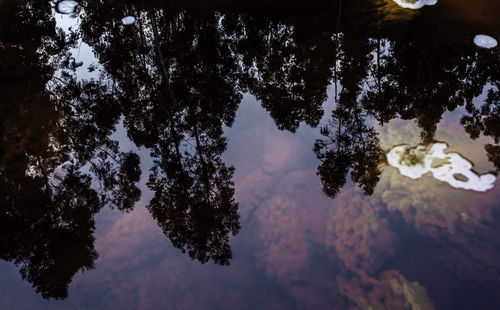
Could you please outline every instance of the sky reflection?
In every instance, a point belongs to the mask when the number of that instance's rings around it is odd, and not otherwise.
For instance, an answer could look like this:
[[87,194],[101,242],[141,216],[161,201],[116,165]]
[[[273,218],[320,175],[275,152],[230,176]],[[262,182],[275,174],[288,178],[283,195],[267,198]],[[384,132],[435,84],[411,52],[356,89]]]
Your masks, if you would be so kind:
[[[145,208],[151,194],[145,194],[138,206],[129,214],[112,211],[104,211],[97,217],[96,248],[100,255],[94,271],[75,276],[68,299],[62,302],[41,302],[25,282],[20,281],[14,269],[2,264],[7,276],[2,283],[11,283],[3,293],[11,298],[2,298],[2,307],[19,303],[15,296],[32,296],[23,298],[25,307],[60,309],[69,307],[112,309],[154,309],[162,306],[171,309],[193,308],[202,309],[229,308],[236,303],[245,309],[258,307],[268,309],[314,308],[332,304],[341,309],[354,302],[363,307],[377,305],[390,308],[410,302],[430,310],[435,301],[457,289],[453,286],[436,288],[436,278],[431,274],[414,272],[411,263],[426,269],[422,264],[426,259],[449,267],[439,272],[446,278],[454,275],[458,281],[495,279],[493,274],[485,274],[481,265],[498,270],[499,253],[490,246],[491,242],[481,243],[478,238],[499,234],[489,223],[493,223],[492,208],[499,197],[496,189],[482,195],[454,189],[429,177],[413,180],[403,177],[392,167],[386,166],[373,196],[364,197],[352,183],[348,184],[336,199],[329,199],[323,194],[316,172],[316,161],[309,142],[319,133],[307,127],[301,127],[295,136],[275,129],[273,121],[251,96],[245,96],[234,126],[224,130],[232,143],[223,158],[238,168],[235,175],[236,197],[241,204],[242,232],[232,241],[234,256],[230,268],[211,264],[203,265],[188,259],[169,244]],[[418,141],[419,135],[411,121],[396,121],[379,129],[382,147],[405,141]],[[437,136],[459,147],[464,139],[463,129],[454,126],[453,118],[446,117],[437,130]],[[467,249],[468,255],[450,265],[443,252],[450,244],[456,244]],[[481,148],[469,146],[467,156],[483,166],[491,166]],[[409,260],[408,250],[419,257],[428,257],[421,261]],[[419,240],[411,249],[404,244],[415,238]],[[484,139],[473,143],[480,145],[485,143]],[[400,270],[387,268],[400,266]],[[454,250],[453,255],[462,255]]]
[[[461,153],[480,175],[500,171],[500,157],[498,49],[478,49],[468,37],[484,26],[482,22],[458,32],[452,17],[433,19],[431,8],[406,15],[379,1],[361,9],[351,2],[332,8],[339,12],[337,23],[301,15],[269,16],[208,10],[151,9],[138,3],[129,6],[88,3],[83,14],[73,20],[53,14],[51,7],[30,8],[31,2],[0,2],[0,38],[6,47],[0,50],[0,95],[9,99],[0,105],[0,258],[0,308],[43,309],[235,309],[379,309],[491,309],[500,304],[500,219],[498,186],[484,193],[456,189],[428,174],[414,181],[386,163],[385,154],[396,145],[448,143],[450,152]],[[123,26],[119,20],[135,15],[134,24]],[[4,13],[19,6],[25,9],[18,16]],[[61,178],[53,178],[54,169],[61,170]],[[435,10],[450,4],[442,0]],[[56,24],[67,32],[56,32]],[[70,24],[78,31],[69,34]]]

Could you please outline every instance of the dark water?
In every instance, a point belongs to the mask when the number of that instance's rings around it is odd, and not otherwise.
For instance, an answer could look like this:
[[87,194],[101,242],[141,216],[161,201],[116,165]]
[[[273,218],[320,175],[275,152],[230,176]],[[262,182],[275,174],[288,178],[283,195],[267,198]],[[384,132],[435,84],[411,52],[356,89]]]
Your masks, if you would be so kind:
[[[396,145],[425,146],[427,151],[405,158],[420,168],[433,145],[444,143],[463,165],[473,164],[470,183],[483,174],[495,178],[500,165],[500,48],[484,49],[472,42],[477,33],[500,39],[500,1],[443,0],[419,10],[403,9],[391,0],[233,1],[95,1],[81,2],[72,14],[57,14],[55,2],[0,0],[0,309],[500,309],[500,185],[484,191],[453,187],[453,178],[461,180],[471,167],[461,168],[443,182],[431,172],[413,180],[387,162],[386,153]],[[124,16],[135,16],[135,23],[125,26],[121,21]]]

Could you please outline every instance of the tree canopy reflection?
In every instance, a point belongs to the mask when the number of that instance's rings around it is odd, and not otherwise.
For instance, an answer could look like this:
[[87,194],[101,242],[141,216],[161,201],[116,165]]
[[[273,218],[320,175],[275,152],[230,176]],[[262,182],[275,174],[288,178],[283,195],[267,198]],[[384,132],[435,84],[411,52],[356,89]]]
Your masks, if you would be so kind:
[[120,152],[116,141],[112,141],[109,137],[121,113],[113,107],[106,91],[98,83],[78,83],[72,73],[74,63],[68,51],[75,43],[74,38],[57,31],[50,7],[39,2],[23,1],[4,1],[0,7],[2,47],[0,51],[0,93],[3,99],[0,104],[0,222],[0,258],[19,264],[22,278],[32,283],[37,292],[46,298],[66,298],[68,286],[77,272],[92,268],[98,255],[94,248],[94,216],[106,205],[126,211],[131,210],[141,193],[135,184],[140,178],[139,161],[137,154]]
[[[443,113],[464,105],[467,111],[461,122],[473,139],[482,135],[494,137],[496,144],[486,145],[489,158],[500,169],[500,151],[498,126],[500,73],[497,50],[480,51],[459,36],[451,24],[432,32],[434,26],[418,16],[392,21],[374,0],[362,8],[353,2],[343,3],[332,2],[330,9],[338,14],[335,22],[325,18],[310,22],[312,14],[254,14],[244,5],[221,3],[207,10],[172,8],[160,2],[93,1],[85,4],[81,27],[70,35],[57,31],[50,5],[27,0],[11,1],[0,2],[0,96],[5,99],[0,103],[0,213],[0,258],[20,265],[21,273],[45,298],[65,298],[72,278],[77,272],[92,268],[98,255],[94,248],[94,216],[106,205],[126,212],[131,211],[141,195],[137,186],[141,173],[138,154],[123,152],[111,137],[121,119],[128,136],[136,145],[148,148],[154,160],[147,185],[155,194],[147,208],[175,247],[202,263],[229,264],[232,256],[229,238],[240,230],[238,206],[234,196],[233,167],[226,165],[221,157],[228,147],[223,128],[232,125],[244,91],[253,94],[274,120],[278,129],[295,132],[302,123],[315,127],[321,126],[321,137],[315,141],[313,150],[320,162],[318,171],[325,194],[334,198],[350,177],[367,194],[371,194],[379,179],[382,153],[374,122],[384,124],[396,118],[418,121],[423,142],[432,142]],[[80,80],[75,72],[77,66],[69,50],[77,45],[79,38],[93,48],[102,68],[100,80]],[[325,123],[320,124],[323,117],[327,90],[332,81],[336,94]],[[478,106],[473,101],[491,84],[486,101]],[[121,25],[121,17],[135,15],[135,25]],[[288,3],[274,3],[275,8],[289,7]]]

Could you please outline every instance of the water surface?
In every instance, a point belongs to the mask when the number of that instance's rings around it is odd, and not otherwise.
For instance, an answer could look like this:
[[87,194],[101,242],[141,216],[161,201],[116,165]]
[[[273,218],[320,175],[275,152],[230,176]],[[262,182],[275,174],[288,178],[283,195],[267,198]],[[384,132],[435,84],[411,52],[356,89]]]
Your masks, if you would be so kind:
[[[482,33],[500,39],[500,3],[442,0],[418,10],[403,9],[392,1],[281,1],[233,2],[103,1],[81,2],[69,12],[56,11],[62,4],[25,0],[1,0],[0,5],[0,270],[0,309],[497,309],[500,305],[500,188],[496,178],[500,163],[500,49],[475,46],[473,37]],[[412,180],[387,163],[386,153],[400,145],[444,145],[471,171],[456,177],[488,175],[495,179],[492,188],[482,192],[453,187],[454,181],[442,182],[429,173]],[[399,162],[419,166],[418,153]]]

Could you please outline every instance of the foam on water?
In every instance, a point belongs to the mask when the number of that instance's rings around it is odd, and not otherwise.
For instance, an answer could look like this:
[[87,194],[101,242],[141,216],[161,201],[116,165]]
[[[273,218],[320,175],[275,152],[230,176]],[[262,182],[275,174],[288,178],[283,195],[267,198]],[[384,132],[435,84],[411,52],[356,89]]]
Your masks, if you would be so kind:
[[[491,174],[477,175],[472,169],[472,164],[467,160],[457,153],[445,153],[444,150],[448,147],[446,143],[436,143],[428,145],[419,145],[415,147],[411,147],[407,145],[402,145],[392,148],[387,154],[387,160],[390,165],[398,169],[401,174],[412,179],[417,179],[430,172],[434,178],[443,182],[448,182],[452,187],[483,192],[493,188],[496,177]],[[457,178],[457,175],[464,179]]]
[[419,9],[427,5],[433,5],[437,4],[438,1],[436,0],[392,0],[395,2],[400,6],[404,8],[413,9]]
[[56,9],[58,13],[63,14],[71,14],[75,13],[76,10],[79,5],[79,3],[75,1],[71,0],[62,0],[64,1],[59,1],[56,6]]
[[136,20],[135,17],[131,16],[127,16],[123,18],[121,19],[123,20],[121,20],[124,25],[129,25],[134,24]]
[[480,47],[490,49],[495,48],[498,44],[497,40],[491,36],[480,34],[481,35],[477,35],[474,37],[474,41],[475,45]]

